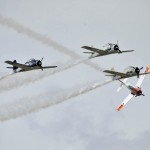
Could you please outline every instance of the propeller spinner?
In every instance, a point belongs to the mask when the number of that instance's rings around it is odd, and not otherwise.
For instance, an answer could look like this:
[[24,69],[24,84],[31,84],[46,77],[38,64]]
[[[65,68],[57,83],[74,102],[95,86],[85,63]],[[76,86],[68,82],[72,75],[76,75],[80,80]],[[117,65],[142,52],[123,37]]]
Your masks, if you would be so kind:
[[136,75],[137,73],[137,78],[139,78],[140,71],[144,68],[143,67],[139,68],[137,67],[133,67],[132,65],[132,67],[135,71]]
[[43,59],[43,56],[42,59],[37,62],[37,64],[41,69],[43,71],[42,63]]

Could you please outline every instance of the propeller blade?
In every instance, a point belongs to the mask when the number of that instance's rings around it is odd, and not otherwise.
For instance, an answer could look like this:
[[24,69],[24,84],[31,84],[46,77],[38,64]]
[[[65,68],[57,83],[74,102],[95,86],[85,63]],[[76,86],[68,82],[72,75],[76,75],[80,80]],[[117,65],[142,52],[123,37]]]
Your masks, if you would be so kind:
[[43,57],[42,56],[41,63],[43,61]]
[[17,61],[15,60],[12,62],[17,63]]
[[140,70],[144,68],[142,67],[141,67]]
[[137,69],[135,67],[131,66],[133,69]]
[[42,66],[40,67],[43,72],[43,67]]

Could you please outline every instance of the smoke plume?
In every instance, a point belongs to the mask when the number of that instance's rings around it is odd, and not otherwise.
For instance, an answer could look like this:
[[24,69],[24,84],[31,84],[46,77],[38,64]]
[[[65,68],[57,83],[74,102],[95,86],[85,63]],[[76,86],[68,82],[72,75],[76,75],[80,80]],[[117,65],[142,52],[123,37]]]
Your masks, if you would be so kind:
[[84,85],[74,87],[68,90],[68,89],[59,93],[53,94],[53,96],[51,96],[52,94],[48,92],[34,96],[29,96],[22,99],[17,100],[11,104],[9,103],[10,104],[1,105],[0,108],[0,120],[3,121],[8,120],[14,118],[20,117],[20,116],[24,115],[37,111],[41,109],[55,105],[63,102],[68,100],[72,98],[80,95],[93,90],[97,88],[105,85],[113,81],[114,80],[107,80],[103,82],[97,81],[91,82]]
[[[11,28],[15,30],[17,32],[21,34],[23,34],[27,36],[48,46],[52,47],[59,52],[63,53],[70,56],[71,58],[76,59],[81,59],[82,57],[76,53],[72,50],[71,50],[64,46],[60,44],[55,41],[54,41],[45,35],[39,33],[29,28],[24,26],[10,18],[2,17],[4,16],[0,15],[0,24],[9,28]],[[101,68],[94,64],[95,63],[89,62],[85,62],[86,65],[88,65],[93,68],[99,71],[102,71]]]

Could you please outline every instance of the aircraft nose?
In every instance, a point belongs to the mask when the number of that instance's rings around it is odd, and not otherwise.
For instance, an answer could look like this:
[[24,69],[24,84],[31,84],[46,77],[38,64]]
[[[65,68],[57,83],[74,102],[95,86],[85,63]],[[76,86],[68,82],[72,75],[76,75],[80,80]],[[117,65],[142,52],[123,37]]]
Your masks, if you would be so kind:
[[142,91],[141,90],[137,93],[140,95],[142,95]]
[[38,61],[37,64],[38,66],[42,66],[42,62],[40,61]]
[[119,46],[118,45],[114,45],[114,50],[119,50]]
[[137,66],[136,71],[137,72],[141,71],[140,70]]

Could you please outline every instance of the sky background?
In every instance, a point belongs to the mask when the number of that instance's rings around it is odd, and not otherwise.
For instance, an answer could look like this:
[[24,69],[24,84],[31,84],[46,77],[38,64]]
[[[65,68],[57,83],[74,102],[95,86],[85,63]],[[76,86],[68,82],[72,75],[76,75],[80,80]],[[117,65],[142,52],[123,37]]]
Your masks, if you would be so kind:
[[[150,95],[149,81],[149,76],[147,76],[142,86],[143,93],[147,96],[135,98],[130,102],[119,112],[115,111],[117,107],[130,92],[124,87],[118,94],[116,90],[119,85],[117,81],[111,83],[94,89],[95,85],[105,82],[107,79],[101,71],[101,68],[109,69],[113,67],[120,72],[130,65],[140,67],[150,65],[149,57],[150,53],[148,48],[150,36],[150,22],[149,11],[150,2],[147,0],[134,0],[130,1],[116,0],[78,0],[74,1],[64,0],[60,1],[56,0],[0,0],[0,64],[1,64],[0,77],[0,149],[5,150],[13,149],[16,150],[42,150],[51,150],[92,150],[106,149],[139,150],[143,149],[149,150],[150,146],[149,140],[150,136],[150,130],[149,107],[150,103],[149,99]],[[53,69],[41,71],[35,71],[10,75],[11,71],[6,68],[8,65],[3,61],[16,59],[19,63],[24,63],[31,58],[40,59],[44,56],[43,65],[59,65],[58,70]],[[87,60],[88,55],[81,53],[85,50],[80,47],[86,45],[101,48],[108,42],[116,43],[118,39],[121,50],[134,49],[136,52],[119,55],[115,55]],[[137,78],[130,79],[132,84],[136,84]]]

